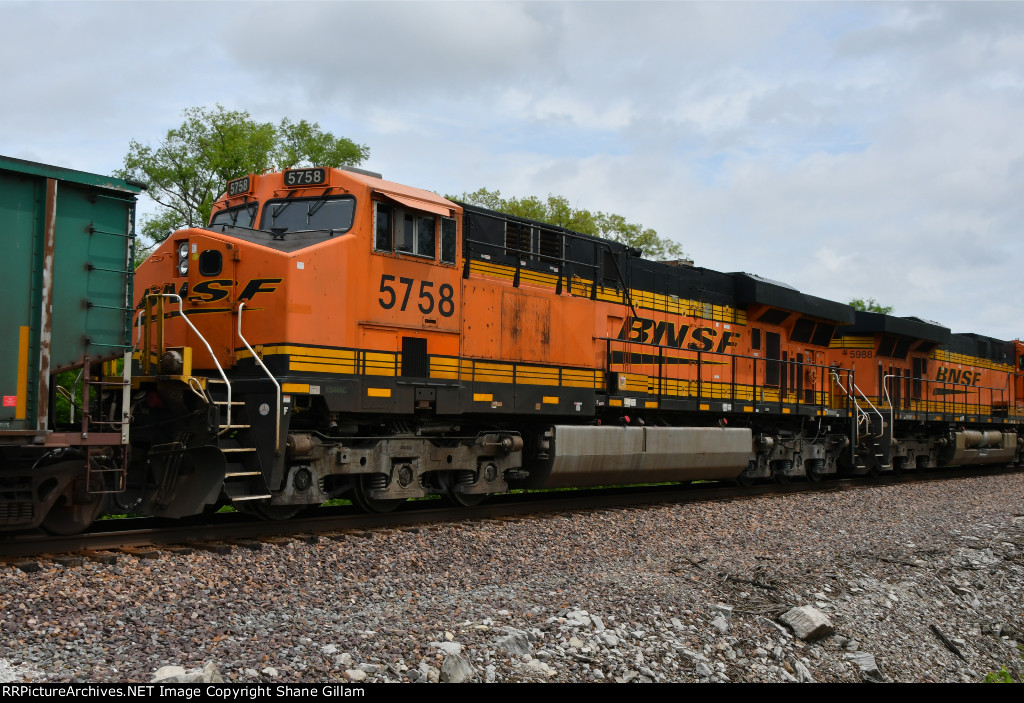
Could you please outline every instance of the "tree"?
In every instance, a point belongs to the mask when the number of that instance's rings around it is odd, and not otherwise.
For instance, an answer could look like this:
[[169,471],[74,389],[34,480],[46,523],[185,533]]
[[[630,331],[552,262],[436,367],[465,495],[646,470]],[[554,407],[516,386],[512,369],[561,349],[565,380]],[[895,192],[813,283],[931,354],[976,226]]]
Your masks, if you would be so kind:
[[157,148],[132,140],[122,168],[115,172],[116,177],[148,182],[147,195],[159,205],[157,213],[142,220],[140,227],[142,236],[159,242],[175,229],[202,225],[208,222],[213,204],[229,180],[245,175],[302,166],[332,167],[359,164],[369,156],[369,148],[321,130],[319,124],[304,120],[294,123],[285,117],[278,125],[255,121],[247,111],[229,110],[218,104],[213,108],[195,107],[184,110],[182,126],[169,130]]
[[885,314],[890,314],[894,311],[894,306],[884,306],[879,303],[873,298],[862,299],[856,298],[849,301],[849,305],[856,310]]
[[680,245],[671,239],[659,237],[656,231],[638,224],[628,222],[620,215],[573,208],[566,197],[549,194],[545,201],[535,196],[520,198],[503,198],[498,190],[491,191],[485,188],[469,193],[446,197],[519,217],[536,220],[582,233],[601,237],[642,250],[646,257],[661,260],[679,259],[685,256]]

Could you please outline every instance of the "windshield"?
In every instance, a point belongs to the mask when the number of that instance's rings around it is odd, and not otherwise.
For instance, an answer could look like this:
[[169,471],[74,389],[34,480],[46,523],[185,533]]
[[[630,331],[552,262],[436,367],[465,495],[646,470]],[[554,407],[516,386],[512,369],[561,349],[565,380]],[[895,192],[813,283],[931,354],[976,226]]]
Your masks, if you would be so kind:
[[351,195],[331,198],[291,198],[267,201],[263,206],[259,229],[266,231],[283,232],[318,230],[331,230],[336,233],[347,231],[353,224],[355,200]]
[[255,217],[259,203],[254,201],[245,205],[223,210],[214,214],[210,223],[212,225],[228,225],[236,227],[249,228],[253,228]]

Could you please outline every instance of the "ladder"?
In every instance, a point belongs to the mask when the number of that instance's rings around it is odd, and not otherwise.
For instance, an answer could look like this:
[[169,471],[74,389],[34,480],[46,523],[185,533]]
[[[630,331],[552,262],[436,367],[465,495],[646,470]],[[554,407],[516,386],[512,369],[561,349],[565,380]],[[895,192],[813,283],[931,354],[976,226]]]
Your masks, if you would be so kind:
[[[832,370],[831,375],[833,382],[846,396],[853,411],[851,415],[851,453],[850,457],[851,465],[860,470],[869,470],[890,467],[892,460],[892,409],[890,404],[890,420],[886,421],[882,413],[867,397],[856,384],[850,373],[848,387],[844,385],[837,372]],[[862,458],[858,458],[858,448],[863,450]],[[869,455],[871,460],[865,461]],[[862,407],[861,400],[866,408]]]

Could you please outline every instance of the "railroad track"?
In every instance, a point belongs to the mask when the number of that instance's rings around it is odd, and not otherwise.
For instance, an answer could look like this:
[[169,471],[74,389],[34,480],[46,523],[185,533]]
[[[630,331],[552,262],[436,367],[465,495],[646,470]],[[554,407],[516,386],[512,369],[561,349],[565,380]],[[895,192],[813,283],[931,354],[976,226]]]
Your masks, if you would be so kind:
[[267,521],[241,513],[222,513],[184,520],[159,520],[147,518],[127,518],[98,521],[90,530],[74,536],[53,536],[38,532],[9,536],[0,541],[0,562],[27,570],[39,568],[37,558],[72,565],[87,559],[112,562],[119,553],[144,557],[158,556],[161,551],[177,552],[204,551],[227,553],[234,549],[260,549],[262,544],[284,538],[302,540],[343,539],[347,536],[364,536],[367,530],[414,528],[437,523],[521,518],[571,511],[629,507],[643,505],[721,500],[745,500],[764,496],[857,489],[894,484],[951,480],[1024,471],[1024,467],[1012,469],[948,469],[876,478],[861,477],[819,482],[799,482],[783,485],[768,483],[745,488],[722,482],[713,482],[523,494],[495,497],[477,507],[450,506],[439,501],[411,501],[392,513],[366,514],[349,505],[314,509],[286,521]]

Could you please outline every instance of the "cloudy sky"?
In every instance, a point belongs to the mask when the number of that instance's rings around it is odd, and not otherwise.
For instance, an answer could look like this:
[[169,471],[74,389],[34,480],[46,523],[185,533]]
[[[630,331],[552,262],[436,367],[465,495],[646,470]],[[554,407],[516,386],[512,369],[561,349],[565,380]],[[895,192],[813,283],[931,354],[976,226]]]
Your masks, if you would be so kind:
[[1024,3],[986,3],[414,2],[1,2],[0,153],[104,174],[120,166],[130,138],[155,145],[187,107],[220,104],[263,120],[306,119],[372,148],[367,166],[396,181],[443,193],[499,188],[504,195],[562,194],[578,207],[619,213],[681,243],[700,267],[757,273],[830,300],[873,297],[902,313],[936,320],[958,332],[972,331],[1007,339],[1023,336],[1021,260],[1016,259],[1024,210]]

